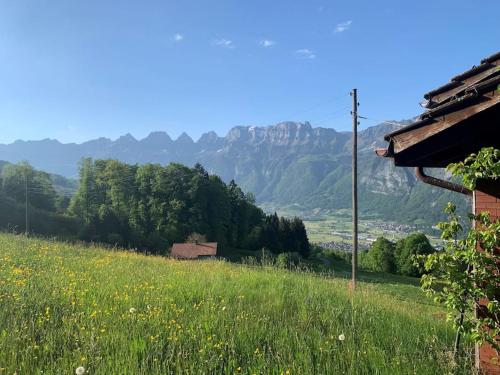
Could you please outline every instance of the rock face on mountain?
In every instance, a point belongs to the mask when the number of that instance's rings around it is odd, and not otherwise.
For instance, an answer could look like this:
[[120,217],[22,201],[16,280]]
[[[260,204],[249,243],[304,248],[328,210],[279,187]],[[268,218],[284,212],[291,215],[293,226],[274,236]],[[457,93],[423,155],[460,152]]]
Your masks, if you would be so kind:
[[[128,134],[113,141],[105,137],[79,144],[63,144],[55,140],[27,141],[17,141],[8,145],[0,145],[0,159],[12,162],[27,160],[37,168],[71,177],[77,177],[77,164],[82,157],[103,158],[114,158],[130,163],[160,163],[179,162],[190,166],[199,162],[210,172],[220,175],[226,181],[233,179],[248,192],[252,192],[260,203],[271,203],[276,206],[294,205],[305,210],[319,209],[332,210],[350,207],[351,175],[351,133],[312,127],[310,123],[285,122],[269,127],[241,126],[232,128],[224,138],[213,132],[203,134],[196,143],[185,132],[174,141],[164,132],[155,132],[140,141]],[[447,200],[453,200],[463,205],[463,198],[455,194],[425,185],[417,181],[412,171],[404,168],[395,168],[391,162],[375,156],[374,148],[384,145],[383,136],[399,126],[393,123],[385,123],[359,132],[359,155],[360,207],[362,211],[408,222],[423,219],[428,222],[435,220]]]

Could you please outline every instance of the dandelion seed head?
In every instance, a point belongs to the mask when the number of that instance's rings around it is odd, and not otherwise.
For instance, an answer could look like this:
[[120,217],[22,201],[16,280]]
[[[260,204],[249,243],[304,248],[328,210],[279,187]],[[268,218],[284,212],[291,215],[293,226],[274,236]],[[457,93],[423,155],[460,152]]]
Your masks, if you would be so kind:
[[76,368],[75,373],[77,375],[84,375],[85,373],[85,368],[83,366],[79,366],[81,367]]
[[345,335],[344,334],[340,334],[338,337],[338,338],[340,341],[344,341],[345,339]]

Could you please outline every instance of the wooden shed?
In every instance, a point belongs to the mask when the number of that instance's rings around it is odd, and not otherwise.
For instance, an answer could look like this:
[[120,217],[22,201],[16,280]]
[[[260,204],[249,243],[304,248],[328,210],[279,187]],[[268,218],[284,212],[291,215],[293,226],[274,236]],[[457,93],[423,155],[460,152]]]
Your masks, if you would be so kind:
[[[415,123],[386,135],[385,140],[389,142],[388,148],[375,150],[379,156],[391,158],[397,166],[415,167],[417,176],[423,182],[472,196],[472,211],[476,213],[487,211],[493,219],[500,218],[500,179],[483,180],[478,183],[475,191],[471,192],[463,186],[429,176],[424,171],[425,167],[442,168],[453,162],[463,161],[466,157],[484,147],[493,147],[500,150],[500,52],[482,60],[480,64],[452,78],[450,82],[424,95],[424,101],[420,104],[427,109]],[[482,374],[500,374],[500,355],[490,346],[486,344],[476,349],[476,367],[480,369]]]
[[217,250],[217,242],[193,242],[191,243],[174,243],[171,252],[171,256],[178,259],[196,259],[202,257],[211,257],[216,256]]

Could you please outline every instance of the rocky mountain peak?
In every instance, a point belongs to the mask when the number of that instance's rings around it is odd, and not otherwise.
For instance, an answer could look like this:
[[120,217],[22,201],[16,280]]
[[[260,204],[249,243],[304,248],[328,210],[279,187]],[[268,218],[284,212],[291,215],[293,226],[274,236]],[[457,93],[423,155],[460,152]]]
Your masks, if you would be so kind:
[[155,131],[150,133],[147,137],[141,140],[141,142],[146,144],[153,145],[164,146],[169,145],[173,142],[171,138],[166,132],[162,131]]
[[175,143],[180,144],[193,144],[194,142],[192,138],[185,132],[183,132],[175,141]]
[[198,140],[196,143],[202,148],[211,146],[220,145],[222,141],[223,143],[223,138],[219,137],[216,132],[212,131],[210,131],[210,132],[202,134],[202,135]]
[[258,129],[258,127],[253,127],[237,126],[230,129],[225,138],[226,142],[231,143],[242,142],[246,142],[251,138],[251,134],[255,133],[255,129]]
[[138,142],[136,138],[134,137],[129,133],[128,133],[124,135],[119,137],[115,142],[116,143],[133,143]]
[[270,145],[281,146],[297,144],[307,142],[311,137],[313,128],[309,122],[303,122],[305,123],[287,121],[289,122],[282,122],[272,126],[263,127],[257,126],[241,126],[235,127],[230,130],[225,138],[226,142],[231,143],[236,143],[240,142],[255,145],[263,143],[266,143]]

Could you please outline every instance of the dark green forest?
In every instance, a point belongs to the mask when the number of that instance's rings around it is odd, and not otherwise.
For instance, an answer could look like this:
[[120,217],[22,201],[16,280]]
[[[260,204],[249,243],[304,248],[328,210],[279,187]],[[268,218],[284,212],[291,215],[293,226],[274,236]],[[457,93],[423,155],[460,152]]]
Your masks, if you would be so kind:
[[62,184],[58,177],[34,169],[27,163],[1,165],[0,198],[0,226],[4,229],[20,232],[25,231],[25,216],[26,196],[28,200],[29,232],[43,235],[105,243],[162,254],[175,242],[185,241],[189,236],[195,233],[202,235],[209,241],[217,241],[221,249],[228,251],[235,249],[259,250],[265,247],[274,253],[296,252],[307,258],[310,246],[304,225],[299,218],[288,219],[275,215],[267,215],[256,205],[252,194],[245,194],[235,182],[224,183],[219,176],[211,175],[199,164],[191,168],[175,163],[164,166],[157,164],[131,165],[114,160],[94,160],[87,158],[80,162],[80,182],[70,201],[68,191],[68,184]]

